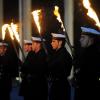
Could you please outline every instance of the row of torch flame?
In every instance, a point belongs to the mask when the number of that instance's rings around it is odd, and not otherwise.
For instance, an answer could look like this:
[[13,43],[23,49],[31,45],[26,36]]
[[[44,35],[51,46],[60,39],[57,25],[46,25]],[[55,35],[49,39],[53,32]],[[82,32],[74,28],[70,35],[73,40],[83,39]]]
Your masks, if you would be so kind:
[[[14,40],[14,35],[18,41],[19,43],[20,41],[18,32],[18,28],[17,24],[14,24],[13,22],[10,24],[4,24],[2,27],[2,38],[4,39],[5,38],[6,30],[8,29],[9,32],[12,40]],[[33,17],[35,22],[38,29],[38,32],[41,33],[41,27],[39,17],[40,15],[42,10],[40,9],[41,10],[36,10],[32,12]],[[64,32],[65,30],[65,29],[62,21],[60,15],[59,11],[59,7],[57,6],[55,6],[54,15],[58,16],[57,17],[57,19],[61,24],[61,29],[62,27]]]
[[[6,30],[8,29],[8,30],[10,34],[11,39],[14,40],[14,36],[19,43],[20,41],[20,40],[18,32],[18,25],[13,23],[13,22],[10,24],[4,24],[2,27],[2,38],[5,39]],[[90,0],[83,0],[83,5],[87,10],[87,12],[88,10],[87,15],[94,20],[96,24],[95,25],[100,28],[100,23],[97,15],[94,10],[93,10],[89,1]],[[32,12],[32,15],[38,30],[39,34],[41,34],[41,29],[40,20],[39,19],[41,18],[39,18],[42,13],[42,12],[41,8],[40,10],[36,10]],[[61,22],[61,27],[65,33],[65,31],[66,31],[63,23],[61,19],[61,17],[59,12],[59,8],[60,7],[56,6],[55,5],[54,14],[57,18],[57,19],[59,22],[60,24]]]
[[[18,32],[18,25],[13,23],[12,21],[11,24],[4,24],[2,27],[2,39],[5,39],[6,30],[8,29],[8,30],[10,34],[11,39],[14,40],[14,36],[16,38],[19,43],[20,41],[20,40]],[[32,12],[33,18],[35,22],[38,29],[39,35],[41,32],[41,27],[39,17],[42,11],[41,8],[40,10],[36,10]],[[59,10],[59,7],[57,6],[55,6],[54,14],[57,16],[57,19],[60,23],[61,21],[61,26],[63,29],[65,31],[62,20],[61,19],[60,14],[58,10]]]

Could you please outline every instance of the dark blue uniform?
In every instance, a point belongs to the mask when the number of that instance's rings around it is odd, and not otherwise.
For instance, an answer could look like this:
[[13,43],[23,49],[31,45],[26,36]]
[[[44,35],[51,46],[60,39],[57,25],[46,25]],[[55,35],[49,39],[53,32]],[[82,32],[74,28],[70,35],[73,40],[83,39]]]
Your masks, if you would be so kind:
[[29,53],[24,63],[23,64],[21,71],[22,73],[22,81],[20,89],[20,95],[24,96],[24,100],[47,100],[47,83],[46,78],[47,68],[46,55],[44,51],[45,50],[41,50],[37,53],[33,52],[34,51],[29,52]]
[[18,74],[17,70],[18,72],[17,67],[19,67],[15,65],[17,65],[15,61],[14,63],[14,59],[12,59],[11,55],[10,55],[7,53],[3,54],[5,55],[0,55],[0,100],[10,100],[10,94],[12,87],[12,79],[15,78],[16,74],[17,72]]
[[70,96],[70,86],[68,81],[67,78],[70,74],[70,73],[72,66],[72,59],[70,55],[66,49],[67,48],[62,47],[56,51],[54,51],[52,56],[50,60],[49,61],[48,66],[49,78],[51,82],[50,81],[51,85],[49,95],[49,99],[52,100],[69,100]]
[[96,44],[94,44],[92,45],[87,48],[86,48],[84,52],[80,58],[80,60],[78,62],[77,66],[79,66],[80,70],[78,74],[77,73],[78,88],[78,98],[75,100],[80,100],[84,99],[85,100],[85,99],[90,100],[88,99],[93,98],[95,100],[99,100],[100,96],[99,94],[100,90],[100,84],[99,80],[100,74],[100,49],[99,47],[100,45]]

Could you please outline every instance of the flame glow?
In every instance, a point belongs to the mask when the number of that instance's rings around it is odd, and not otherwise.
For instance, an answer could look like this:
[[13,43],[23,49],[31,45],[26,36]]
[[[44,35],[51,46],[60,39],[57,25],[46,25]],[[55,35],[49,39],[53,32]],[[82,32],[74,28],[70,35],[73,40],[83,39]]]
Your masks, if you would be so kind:
[[93,9],[92,10],[91,5],[89,1],[90,0],[83,0],[83,4],[84,6],[88,11],[87,15],[91,18],[96,22],[96,27],[97,25],[100,29],[100,23],[97,15]]
[[14,37],[13,32],[10,26],[10,25],[7,27],[8,29],[12,40],[14,40]]
[[12,23],[10,24],[12,25],[6,24],[5,23],[2,27],[2,37],[4,40],[6,32],[7,28],[10,34],[11,39],[14,40],[14,35],[18,42],[20,41],[19,36],[17,30],[17,25]]
[[62,27],[64,32],[65,30],[62,20],[61,19],[61,17],[59,11],[59,7],[57,6],[55,6],[54,13],[54,14],[57,18],[57,19],[61,24],[61,29]]
[[14,34],[14,35],[18,41],[19,43],[20,41],[18,31],[18,26],[15,24],[11,23],[11,28]]
[[32,12],[33,17],[38,29],[38,30],[40,34],[41,30],[39,19],[39,16],[41,12],[41,10],[36,10]]
[[3,40],[4,40],[6,32],[5,32],[9,25],[8,24],[4,24],[2,27],[2,36]]

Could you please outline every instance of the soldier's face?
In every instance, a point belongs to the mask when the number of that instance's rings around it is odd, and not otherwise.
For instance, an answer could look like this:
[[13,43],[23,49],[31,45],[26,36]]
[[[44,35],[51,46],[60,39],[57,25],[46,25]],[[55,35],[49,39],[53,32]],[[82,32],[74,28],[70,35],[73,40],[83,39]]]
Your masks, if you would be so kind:
[[80,41],[81,47],[85,48],[86,47],[87,47],[90,42],[90,37],[87,35],[81,35]]
[[0,55],[4,54],[5,52],[5,47],[4,46],[0,46]]
[[53,46],[51,47],[55,50],[58,49],[59,45],[59,41],[55,39],[52,39],[51,45]]
[[32,51],[38,51],[41,47],[41,43],[39,42],[33,41],[32,44]]
[[28,52],[28,45],[26,44],[24,44],[24,51],[27,52]]
[[32,47],[31,45],[25,44],[24,45],[24,51],[27,52],[31,51]]

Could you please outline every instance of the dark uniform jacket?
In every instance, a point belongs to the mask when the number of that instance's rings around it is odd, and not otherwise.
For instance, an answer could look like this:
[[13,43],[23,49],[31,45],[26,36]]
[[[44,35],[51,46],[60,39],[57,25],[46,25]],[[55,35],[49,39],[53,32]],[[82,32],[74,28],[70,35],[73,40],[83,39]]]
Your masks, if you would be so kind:
[[29,52],[29,53],[25,61],[22,66],[21,73],[22,71],[22,81],[20,91],[20,95],[27,96],[29,96],[29,98],[33,98],[33,99],[37,98],[38,99],[36,100],[41,99],[45,100],[47,95],[47,86],[46,77],[45,77],[47,72],[47,68],[46,55],[44,51],[45,50],[41,50],[37,53],[33,52],[34,51]]
[[15,76],[15,73],[17,73],[16,70],[17,72],[16,68],[16,64],[17,65],[15,61],[14,63],[14,59],[13,61],[12,56],[7,53],[3,54],[5,55],[0,55],[0,100],[4,99],[2,100],[4,100],[5,97],[5,99],[6,100],[6,99],[9,100],[9,97],[7,97],[11,94],[10,93],[12,86],[12,80]]
[[63,47],[61,48],[57,51],[54,52],[50,60],[49,61],[48,68],[49,76],[51,80],[52,84],[50,94],[51,94],[50,98],[52,99],[50,100],[68,100],[68,95],[70,92],[68,88],[69,88],[69,84],[67,78],[70,74],[70,73],[72,66],[72,59],[70,55],[66,49],[67,48],[63,48]]
[[[78,76],[78,81],[80,92],[80,100],[82,100],[84,97],[84,99],[88,99],[93,98],[94,100],[98,100],[100,99],[100,96],[98,95],[100,92],[100,84],[99,80],[100,74],[100,47],[96,44],[92,45],[90,47],[86,48],[84,52],[80,58],[79,63],[78,61],[78,65],[80,69],[80,71],[77,76]],[[98,98],[99,98],[99,99],[95,99]]]

